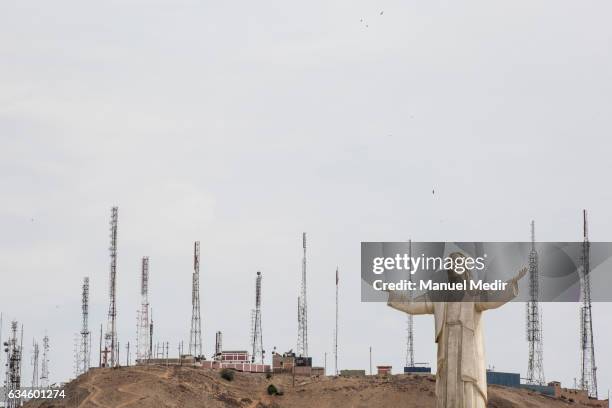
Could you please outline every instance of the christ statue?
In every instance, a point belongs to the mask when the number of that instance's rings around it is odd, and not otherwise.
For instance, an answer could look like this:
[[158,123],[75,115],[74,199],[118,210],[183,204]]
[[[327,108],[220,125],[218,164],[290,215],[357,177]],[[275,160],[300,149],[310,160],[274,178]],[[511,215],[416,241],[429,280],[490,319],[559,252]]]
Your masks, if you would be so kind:
[[[435,341],[437,345],[436,400],[436,408],[485,408],[487,403],[487,388],[482,319],[483,311],[500,307],[518,295],[518,282],[527,272],[527,268],[522,268],[515,277],[508,281],[503,292],[495,294],[495,301],[482,301],[478,294],[468,290],[452,296],[452,301],[448,301],[425,294],[414,300],[405,294],[395,291],[389,293],[388,306],[412,315],[423,314],[433,314],[435,321]],[[466,282],[470,279],[469,270],[461,274],[448,269],[448,277],[451,282]],[[449,256],[454,259],[465,257],[462,253],[456,252]]]

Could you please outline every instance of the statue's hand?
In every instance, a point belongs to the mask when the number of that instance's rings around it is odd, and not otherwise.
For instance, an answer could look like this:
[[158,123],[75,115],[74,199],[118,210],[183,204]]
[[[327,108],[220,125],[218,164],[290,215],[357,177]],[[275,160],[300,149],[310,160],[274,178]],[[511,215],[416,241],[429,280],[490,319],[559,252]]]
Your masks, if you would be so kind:
[[524,267],[520,269],[517,275],[514,279],[514,280],[518,282],[521,279],[527,274],[528,270],[528,268],[526,267]]

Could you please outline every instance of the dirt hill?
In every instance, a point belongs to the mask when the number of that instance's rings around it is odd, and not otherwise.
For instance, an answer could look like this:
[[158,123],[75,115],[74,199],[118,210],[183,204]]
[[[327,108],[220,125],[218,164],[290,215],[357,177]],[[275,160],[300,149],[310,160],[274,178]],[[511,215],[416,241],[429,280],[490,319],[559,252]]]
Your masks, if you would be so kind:
[[[62,400],[30,401],[24,407],[55,408],[66,407],[95,408],[189,408],[204,407],[208,408],[225,407],[256,408],[310,407],[333,408],[352,407],[356,408],[419,407],[434,407],[434,378],[429,376],[397,375],[388,377],[334,378],[311,379],[296,377],[293,387],[291,375],[276,375],[269,379],[263,374],[236,373],[232,382],[221,378],[218,371],[188,367],[138,366],[118,369],[94,369],[66,385],[66,398]],[[501,408],[558,407],[586,408],[586,406],[557,400],[527,391],[495,386],[490,386],[489,391],[489,407]],[[285,391],[283,396],[269,396],[266,391],[271,383]]]

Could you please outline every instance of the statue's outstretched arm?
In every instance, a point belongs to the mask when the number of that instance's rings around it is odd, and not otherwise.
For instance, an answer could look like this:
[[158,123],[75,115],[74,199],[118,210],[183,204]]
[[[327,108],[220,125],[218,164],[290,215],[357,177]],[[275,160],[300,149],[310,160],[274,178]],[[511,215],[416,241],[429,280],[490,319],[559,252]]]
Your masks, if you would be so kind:
[[397,291],[389,291],[388,306],[406,313],[415,315],[418,314],[433,314],[434,310],[432,302],[428,299],[426,294],[413,299],[408,298],[405,294]]
[[477,302],[475,306],[479,311],[498,308],[518,296],[519,291],[518,288],[518,281],[524,277],[527,272],[527,268],[523,267],[518,273],[515,277],[506,282],[505,290],[497,293],[495,295],[494,301],[485,301]]

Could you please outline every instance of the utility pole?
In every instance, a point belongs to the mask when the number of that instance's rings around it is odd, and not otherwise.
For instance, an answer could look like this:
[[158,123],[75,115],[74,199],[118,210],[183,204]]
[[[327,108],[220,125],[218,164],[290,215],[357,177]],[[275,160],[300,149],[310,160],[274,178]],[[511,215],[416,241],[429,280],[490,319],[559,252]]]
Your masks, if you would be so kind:
[[202,348],[201,325],[200,308],[199,285],[200,250],[200,242],[197,240],[194,244],[194,271],[192,277],[192,312],[190,336],[189,353],[196,358],[202,356]]
[[114,206],[111,210],[110,233],[110,262],[109,307],[107,331],[105,335],[105,348],[103,352],[103,356],[102,367],[115,367],[118,363],[118,355],[116,321],[117,312],[116,305],[116,268],[117,246],[117,233],[118,211],[118,207]]
[[324,355],[324,372],[326,376],[327,374],[327,352],[325,352]]
[[529,266],[530,300],[526,303],[527,313],[527,340],[529,344],[529,353],[527,377],[526,384],[539,385],[545,385],[543,362],[543,341],[541,324],[542,320],[539,298],[540,293],[539,288],[538,254],[536,250],[535,239],[535,224],[533,220],[531,223],[531,248],[529,256]]
[[581,373],[580,388],[587,391],[588,395],[593,398],[597,399],[598,395],[595,355],[592,314],[591,295],[590,272],[590,244],[588,234],[587,211],[583,209],[583,234],[582,257],[582,264],[580,277],[582,292],[582,304],[580,313],[581,317],[580,323],[581,335]]
[[306,254],[306,233],[303,231],[303,248],[302,271],[300,291],[298,298],[298,334],[297,355],[301,357],[308,357],[308,333],[307,292]]
[[369,374],[372,375],[372,346],[370,346],[369,349]]

